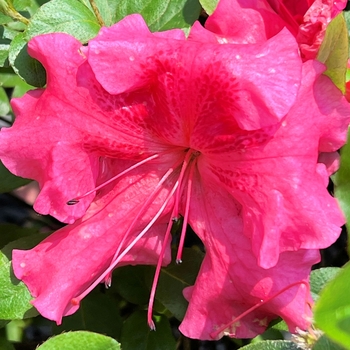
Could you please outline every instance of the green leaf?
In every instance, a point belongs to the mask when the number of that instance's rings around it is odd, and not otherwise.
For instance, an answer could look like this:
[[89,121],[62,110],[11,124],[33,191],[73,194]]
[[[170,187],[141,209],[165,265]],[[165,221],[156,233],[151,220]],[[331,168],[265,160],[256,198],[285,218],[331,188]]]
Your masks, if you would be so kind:
[[117,0],[116,15],[115,20],[118,21],[122,19],[129,14],[138,13],[142,15],[149,27],[151,31],[162,31],[175,28],[188,28],[198,19],[201,9],[201,7],[198,0]]
[[103,293],[97,288],[86,297],[83,299],[77,312],[72,315],[63,318],[63,323],[59,326],[54,325],[53,330],[54,334],[59,334],[66,330],[85,330],[105,334],[117,339],[120,337],[120,331],[122,327],[122,321],[116,300],[109,295],[110,294]]
[[26,235],[23,237],[9,243],[1,249],[2,253],[10,260],[12,259],[12,253],[13,249],[21,249],[26,250],[31,249],[37,245],[39,243],[49,236],[49,234],[37,233],[36,234]]
[[130,316],[125,322],[122,331],[121,339],[122,349],[127,350],[176,350],[176,343],[171,331],[170,325],[168,319],[164,316],[154,316],[153,319],[155,323],[156,329],[155,331],[151,331],[147,323],[147,312],[143,311],[137,311]]
[[[204,256],[202,252],[194,248],[185,248],[183,252],[182,264],[176,264],[173,258],[171,264],[165,268],[162,269],[157,287],[156,295],[156,299],[162,303],[177,319],[182,320],[187,309],[188,303],[183,296],[183,289],[194,284]],[[153,280],[153,278],[149,278],[148,280]],[[149,277],[153,277],[154,271],[153,274]]]
[[4,247],[6,245],[13,241],[18,240],[21,238],[29,236],[36,234],[38,234],[38,229],[34,228],[21,227],[14,224],[0,224],[0,249]]
[[11,191],[30,182],[32,180],[25,179],[18,177],[17,177],[8,171],[6,167],[0,162],[0,179],[1,177],[0,186],[0,193],[3,193]]
[[99,24],[94,16],[88,8],[76,0],[53,0],[40,7],[31,20],[26,30],[15,37],[10,46],[9,55],[9,61],[15,72],[24,80],[29,84],[38,87],[44,86],[46,82],[46,72],[40,62],[30,57],[27,51],[27,44],[30,39],[37,35],[56,32],[61,32],[69,34],[75,37],[83,43],[96,36],[100,28]]
[[314,315],[315,323],[329,338],[342,345],[350,349],[350,300],[349,296],[350,284],[350,264],[348,264],[342,268],[334,279],[329,282],[321,292],[319,298],[316,302],[314,309]]
[[19,249],[30,249],[44,239],[48,235],[40,234],[33,235],[21,238],[6,245],[0,252],[0,320],[10,320],[28,318],[33,317],[38,315],[38,313],[29,302],[32,298],[26,286],[14,276],[11,265],[12,250],[16,248]]
[[348,34],[348,41],[349,51],[348,53],[350,58],[350,11],[344,11],[343,13],[346,23]]
[[1,330],[0,335],[0,349],[3,350],[15,350],[14,346],[8,341],[6,337],[6,332],[5,334],[4,330]]
[[288,325],[287,325],[285,321],[281,319],[276,319],[278,320],[273,320],[269,325],[270,328],[280,331],[289,331]]
[[[348,140],[346,144],[342,148],[340,152],[341,157],[340,162],[340,167],[336,174],[331,177],[334,183],[334,192],[335,196],[338,200],[342,210],[345,215],[347,223],[346,225],[349,233],[350,231],[350,178],[350,141],[350,130],[348,133]],[[347,251],[350,252],[350,243]]]
[[312,291],[314,297],[319,295],[319,294],[326,284],[335,277],[335,276],[340,270],[340,268],[334,267],[328,267],[326,268],[322,268],[315,270],[312,271],[310,277],[310,281],[311,293]]
[[0,116],[4,116],[8,114],[10,111],[10,106],[6,91],[5,92],[4,88],[0,87]]
[[75,37],[83,43],[85,43],[92,38],[96,36],[100,28],[100,27],[93,13],[85,6],[76,0],[53,0],[40,7],[31,20],[26,32],[26,39],[28,40],[33,37],[41,34],[57,32],[61,32],[69,34]]
[[312,348],[312,350],[345,350],[344,348],[337,344],[332,341],[324,335],[319,338]]
[[39,61],[29,56],[27,52],[27,43],[28,41],[25,33],[20,33],[15,37],[10,46],[9,56],[9,60],[10,64],[15,72],[17,74],[24,80],[29,84],[38,87],[43,87],[46,83],[46,73],[44,68]]
[[14,87],[18,84],[23,81],[18,75],[16,75],[11,67],[7,67],[9,68],[2,68],[0,74],[0,85],[6,88],[9,88]]
[[113,281],[112,286],[110,289],[111,291],[115,291],[126,300],[131,303],[138,305],[145,305],[148,303],[150,292],[150,288],[152,281],[152,277],[150,277],[154,271],[153,267],[147,266],[125,266],[119,268],[114,271],[113,276]]
[[239,349],[244,350],[300,350],[300,348],[298,348],[296,344],[290,341],[276,340],[266,340],[268,341],[264,341],[253,344],[248,345],[241,348]]
[[345,92],[345,77],[348,58],[348,34],[344,16],[340,14],[333,19],[327,28],[325,37],[320,48],[317,59],[326,65],[327,69],[325,73],[344,94]]
[[217,5],[219,1],[220,0],[200,0],[200,3],[208,15],[211,15],[214,11],[215,10]]
[[10,44],[1,44],[0,42],[0,67],[2,67],[8,64],[8,56],[9,52]]
[[[120,1],[112,0],[95,0],[95,2],[103,20],[106,26],[110,26],[117,22],[117,10],[118,2]],[[81,4],[82,3],[87,7],[93,12],[91,5],[89,0],[80,0]]]
[[33,316],[37,314],[29,302],[32,298],[27,288],[23,283],[16,279],[12,272],[11,263],[5,255],[0,251],[0,319],[2,320],[21,319]]
[[71,332],[62,334],[54,337],[48,340],[36,349],[39,350],[76,350],[80,349],[89,350],[120,350],[120,345],[113,339],[109,337],[99,334],[90,332],[82,331],[78,331],[76,332]]

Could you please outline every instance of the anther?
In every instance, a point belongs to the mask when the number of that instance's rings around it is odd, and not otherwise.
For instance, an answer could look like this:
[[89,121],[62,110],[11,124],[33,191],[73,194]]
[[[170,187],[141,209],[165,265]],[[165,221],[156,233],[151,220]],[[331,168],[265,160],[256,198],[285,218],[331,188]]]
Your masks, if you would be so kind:
[[70,205],[74,205],[80,202],[78,201],[80,200],[75,199],[72,199],[68,201],[67,200],[66,204],[72,206]]

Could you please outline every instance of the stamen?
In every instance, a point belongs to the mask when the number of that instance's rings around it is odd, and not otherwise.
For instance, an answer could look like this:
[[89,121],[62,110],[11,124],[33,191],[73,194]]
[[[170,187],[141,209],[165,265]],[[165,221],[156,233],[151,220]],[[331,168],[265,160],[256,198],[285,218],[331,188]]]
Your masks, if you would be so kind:
[[[265,300],[262,300],[257,304],[253,306],[238,316],[230,322],[227,324],[221,327],[217,330],[216,331],[211,333],[210,335],[212,339],[217,339],[218,336],[228,328],[256,309],[267,303],[278,296],[283,293],[287,290],[297,285],[305,285],[307,289],[307,292],[309,292],[310,288],[309,284],[307,282],[303,281],[298,281],[287,286],[278,292],[271,296]],[[311,307],[309,303],[309,307]]]
[[144,210],[148,208],[150,203],[153,202],[153,201],[159,190],[163,184],[168,178],[171,174],[181,163],[181,161],[178,161],[171,167],[161,179],[158,183],[157,185],[147,199],[133,220],[120,243],[112,260],[112,264],[119,254],[121,248],[130,232],[141,216],[144,212]]
[[176,182],[163,204],[156,214],[148,224],[136,237],[114,261],[84,292],[77,297],[73,298],[76,301],[80,301],[93,289],[103,280],[104,280],[107,275],[112,272],[112,271],[121,260],[133,247],[148,231],[153,225],[163,212],[165,208],[177,189],[179,184],[180,183]]
[[66,202],[67,205],[73,205],[78,204],[80,200],[89,195],[104,187],[110,183],[114,181],[120,177],[142,165],[154,159],[158,158],[158,157],[167,152],[163,152],[165,153],[156,154],[149,157],[139,162],[128,168],[122,172],[113,177],[102,184],[91,190],[80,196],[74,198]]
[[[163,260],[165,251],[170,235],[172,226],[174,221],[172,220],[168,223],[167,229],[165,234],[164,241],[162,247],[161,252],[159,256],[153,281],[149,300],[147,317],[148,323],[149,326],[151,330],[155,330],[155,325],[152,318],[154,301],[155,297],[156,288],[157,286],[160,274],[161,267]],[[172,218],[175,209],[173,209],[173,212],[171,216]]]
[[175,210],[174,214],[174,218],[179,218],[178,207],[179,209],[180,196],[182,192],[182,181],[186,170],[194,150],[190,150],[188,151],[187,152],[185,158],[184,158],[182,167],[178,178],[179,186],[175,196],[175,201],[174,206]]
[[176,262],[177,264],[182,263],[182,255],[184,244],[186,233],[188,221],[190,204],[191,195],[193,179],[194,169],[196,164],[196,160],[191,164],[190,171],[190,172],[187,185],[187,189],[186,200],[184,217],[182,227],[178,249],[176,258]]

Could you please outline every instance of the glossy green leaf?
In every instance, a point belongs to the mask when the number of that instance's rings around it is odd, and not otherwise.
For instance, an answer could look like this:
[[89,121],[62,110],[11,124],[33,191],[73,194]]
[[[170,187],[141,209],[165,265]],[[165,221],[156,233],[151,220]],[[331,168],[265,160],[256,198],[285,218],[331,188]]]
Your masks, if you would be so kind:
[[43,87],[46,83],[46,73],[44,68],[40,62],[29,56],[27,52],[27,43],[28,41],[25,33],[20,33],[15,37],[10,46],[9,56],[9,60],[10,64],[15,72],[17,74],[24,80],[29,84],[38,87]]
[[0,253],[0,319],[3,320],[20,319],[34,316],[36,313],[32,306],[29,302],[32,298],[27,288],[23,283],[16,279],[12,272],[11,263],[7,257],[1,251]]
[[350,349],[350,300],[349,296],[350,284],[350,263],[340,270],[336,277],[327,284],[320,294],[320,296],[315,305],[314,310],[314,315],[315,323],[329,338],[342,345]]
[[83,331],[72,332],[64,333],[55,337],[51,338],[38,347],[37,350],[77,350],[81,349],[88,350],[120,350],[120,346],[117,341],[107,336],[95,333]]
[[106,291],[103,293],[97,288],[83,299],[77,312],[72,315],[63,318],[62,324],[59,326],[54,325],[53,330],[54,334],[59,334],[65,331],[85,330],[107,335],[117,339],[120,337],[120,333],[122,326],[122,321],[116,300]]
[[151,31],[162,31],[175,28],[189,28],[200,15],[201,8],[199,0],[117,0],[115,21],[119,21],[127,15],[135,13],[139,13],[143,16]]
[[82,42],[85,43],[98,34],[100,26],[92,12],[85,6],[76,0],[53,0],[40,7],[39,9],[33,17],[26,32],[26,39],[28,40],[36,35],[57,32],[61,32],[69,34],[75,37]]
[[248,345],[241,348],[239,349],[246,350],[300,350],[300,348],[298,348],[296,344],[290,341],[276,340],[266,340],[268,341],[264,341],[253,344]]
[[345,91],[345,78],[348,55],[348,34],[345,20],[342,14],[340,14],[333,19],[327,28],[325,37],[320,48],[317,59],[326,65],[327,69],[324,74],[330,77],[336,86],[344,93]]
[[200,0],[200,3],[208,15],[211,15],[214,11],[219,1],[220,0]]
[[130,316],[125,322],[122,331],[121,339],[122,349],[125,350],[176,350],[176,343],[171,331],[170,325],[168,319],[164,316],[154,316],[153,319],[156,327],[156,331],[151,331],[147,323],[147,312],[143,311],[137,311]]
[[0,179],[1,177],[0,186],[0,193],[3,193],[11,191],[14,189],[24,185],[30,182],[30,180],[14,176],[13,174],[9,172],[5,166],[0,162]]
[[100,26],[91,11],[77,0],[53,0],[41,6],[32,18],[26,30],[15,37],[10,46],[9,57],[9,61],[15,72],[24,80],[29,84],[40,88],[46,84],[46,72],[40,62],[30,57],[27,51],[27,44],[30,39],[37,35],[56,32],[63,32],[74,36],[83,43],[96,36],[100,28]]

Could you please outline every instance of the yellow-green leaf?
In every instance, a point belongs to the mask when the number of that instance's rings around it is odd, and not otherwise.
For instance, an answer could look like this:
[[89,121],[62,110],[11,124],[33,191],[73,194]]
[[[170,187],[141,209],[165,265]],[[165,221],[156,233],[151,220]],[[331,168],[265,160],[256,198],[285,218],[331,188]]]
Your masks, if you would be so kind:
[[340,14],[334,18],[328,26],[325,37],[320,48],[317,59],[326,65],[327,69],[325,73],[344,94],[345,92],[345,78],[347,66],[348,54],[348,33],[345,20],[343,14]]

